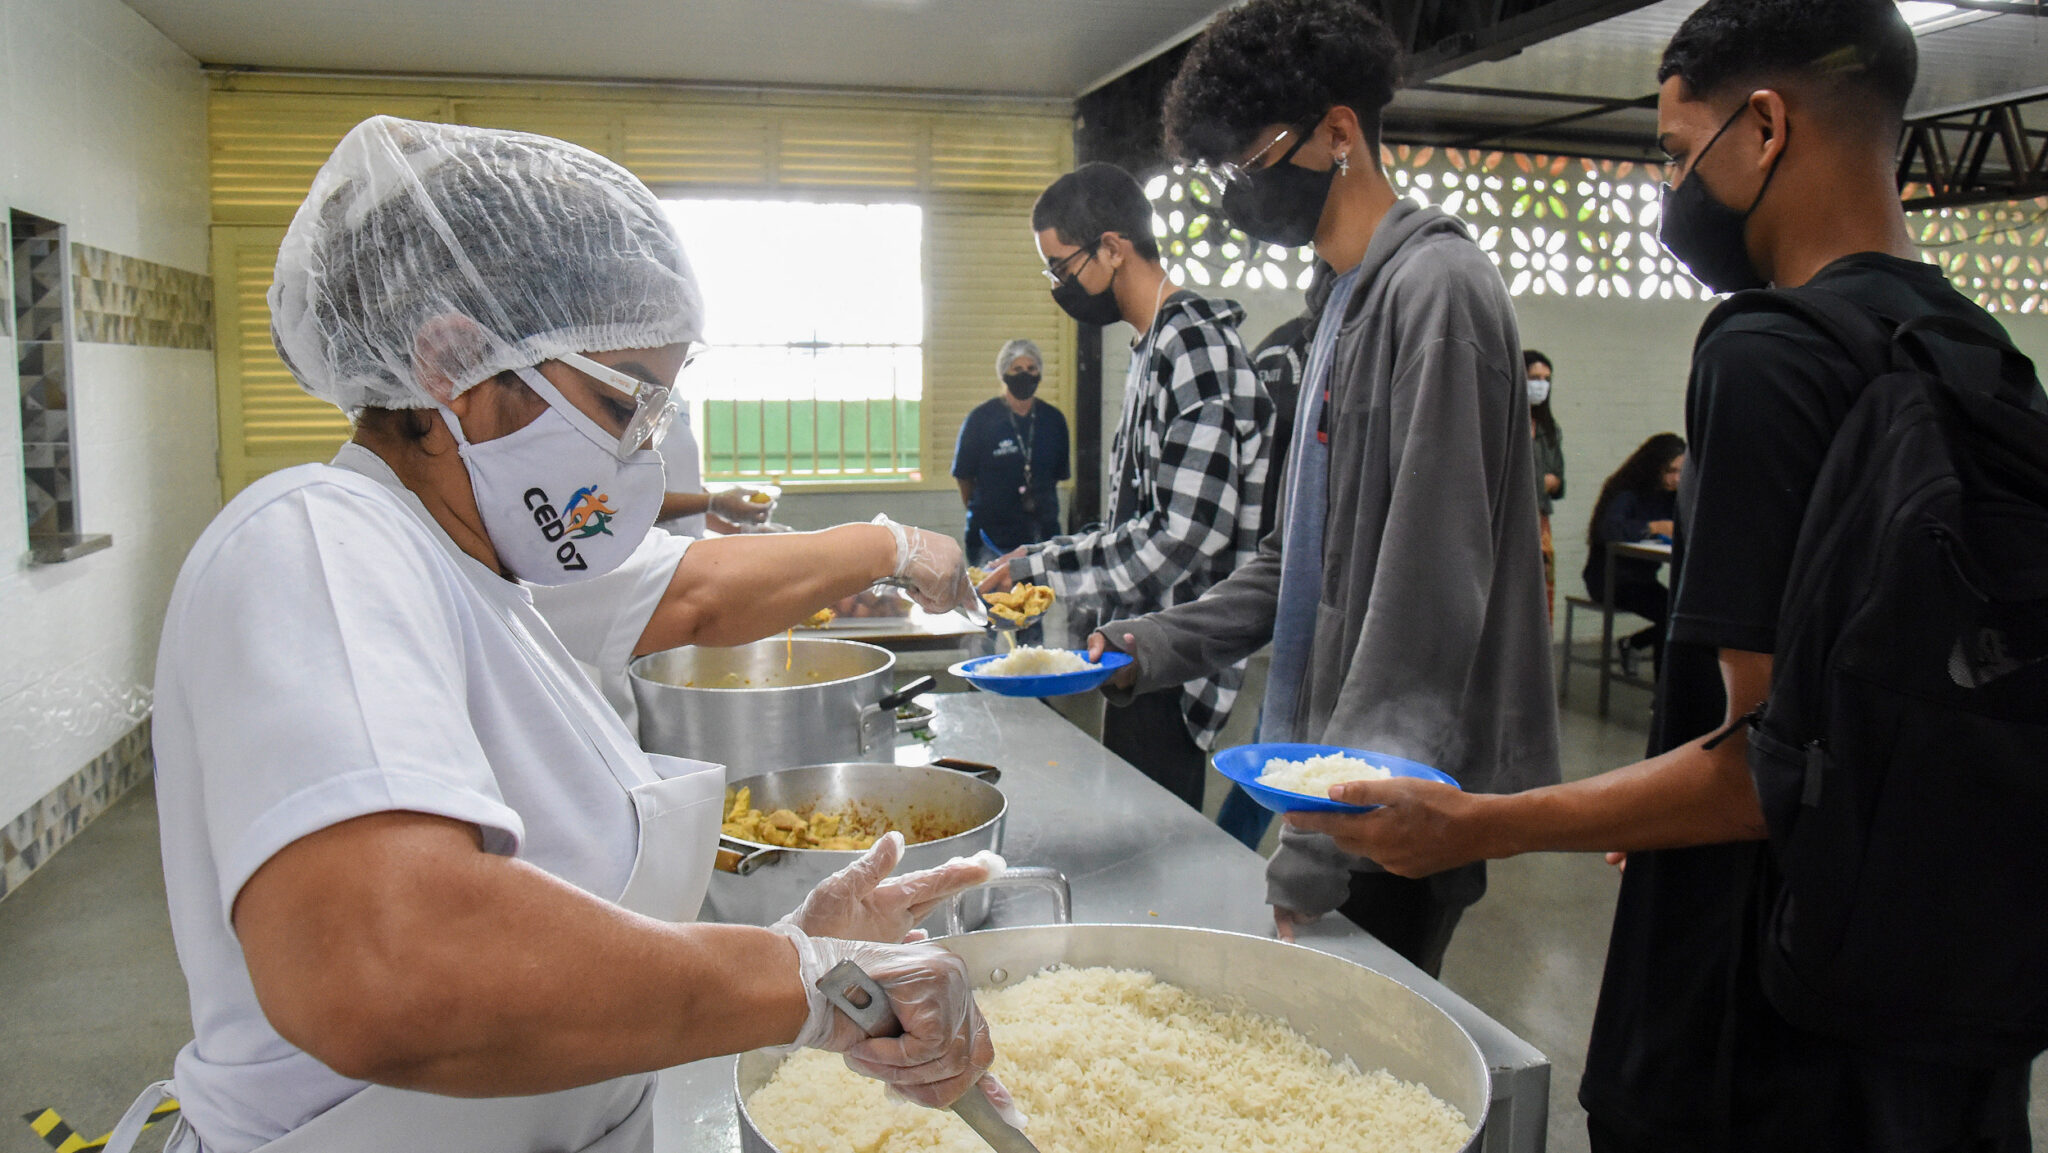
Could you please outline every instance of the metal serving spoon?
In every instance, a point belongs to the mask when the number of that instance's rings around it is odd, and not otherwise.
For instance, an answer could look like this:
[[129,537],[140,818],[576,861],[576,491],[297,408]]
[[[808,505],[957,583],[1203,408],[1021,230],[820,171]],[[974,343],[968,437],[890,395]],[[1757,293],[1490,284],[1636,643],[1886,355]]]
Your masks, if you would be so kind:
[[[852,961],[842,961],[815,983],[830,1003],[846,1015],[870,1037],[895,1036],[902,1030],[883,988]],[[1037,1147],[1019,1130],[1003,1119],[978,1082],[950,1108],[997,1153],[1039,1153]]]

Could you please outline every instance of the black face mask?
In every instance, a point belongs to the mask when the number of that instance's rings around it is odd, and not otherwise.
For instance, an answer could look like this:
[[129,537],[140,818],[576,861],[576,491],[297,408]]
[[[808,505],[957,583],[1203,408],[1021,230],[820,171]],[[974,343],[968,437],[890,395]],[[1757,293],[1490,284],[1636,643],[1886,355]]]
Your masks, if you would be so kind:
[[1255,240],[1292,248],[1312,243],[1337,171],[1334,166],[1319,172],[1294,165],[1289,162],[1310,137],[1305,134],[1275,163],[1247,174],[1244,179],[1228,183],[1221,193],[1220,209],[1231,225]]
[[1010,372],[1003,375],[1002,380],[1008,392],[1018,400],[1030,399],[1038,388],[1041,378],[1040,374],[1028,372]]
[[1122,314],[1113,294],[1114,275],[1113,271],[1110,281],[1101,292],[1089,293],[1081,284],[1077,275],[1070,275],[1051,290],[1052,300],[1075,320],[1084,324],[1103,326],[1122,320]]
[[1699,166],[1710,149],[1748,108],[1747,104],[1728,119],[1696,157],[1690,171],[1677,187],[1665,186],[1660,209],[1659,240],[1671,255],[1686,265],[1691,274],[1714,293],[1726,293],[1764,287],[1767,282],[1751,260],[1746,247],[1746,224],[1761,202],[1783,156],[1782,148],[1748,210],[1740,212],[1718,200],[1705,185]]

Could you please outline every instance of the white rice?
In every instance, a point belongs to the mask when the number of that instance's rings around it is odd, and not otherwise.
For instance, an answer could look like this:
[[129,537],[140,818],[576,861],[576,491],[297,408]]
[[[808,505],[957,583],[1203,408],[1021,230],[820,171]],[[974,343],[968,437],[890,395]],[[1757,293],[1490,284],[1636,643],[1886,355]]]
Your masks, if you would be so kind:
[[[1028,1119],[1027,1133],[1043,1153],[1191,1153],[1196,1150],[1238,1153],[1367,1153],[1452,1153],[1470,1139],[1471,1129],[1462,1114],[1417,1085],[1336,1060],[1280,1020],[1202,998],[1140,972],[1061,968],[978,997],[998,1050],[994,1069]],[[987,1146],[950,1112],[925,1109],[888,1098],[880,1083],[854,1074],[833,1054],[811,1050],[794,1053],[747,1103],[756,1123],[782,1153],[986,1153]]]
[[1317,755],[1301,761],[1289,761],[1277,758],[1269,759],[1257,779],[1258,783],[1274,789],[1326,799],[1332,786],[1350,781],[1386,779],[1391,776],[1390,770],[1358,758],[1344,755]]
[[1000,658],[989,662],[975,671],[975,675],[996,676],[1031,676],[1081,672],[1092,667],[1086,659],[1072,651],[1031,646],[1023,646]]

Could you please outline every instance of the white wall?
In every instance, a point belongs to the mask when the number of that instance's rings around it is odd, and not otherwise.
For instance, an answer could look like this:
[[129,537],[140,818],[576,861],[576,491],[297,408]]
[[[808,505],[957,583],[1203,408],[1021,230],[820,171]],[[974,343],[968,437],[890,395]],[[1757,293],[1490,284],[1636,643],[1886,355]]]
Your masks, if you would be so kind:
[[[0,336],[8,382],[0,409],[0,737],[0,824],[21,813],[145,716],[163,606],[183,554],[218,506],[213,353],[78,342],[72,367],[82,530],[113,535],[113,548],[69,563],[33,569],[25,565],[26,533],[12,345]],[[68,225],[69,240],[199,273],[209,271],[204,82],[196,64],[118,0],[0,0],[0,204]]]

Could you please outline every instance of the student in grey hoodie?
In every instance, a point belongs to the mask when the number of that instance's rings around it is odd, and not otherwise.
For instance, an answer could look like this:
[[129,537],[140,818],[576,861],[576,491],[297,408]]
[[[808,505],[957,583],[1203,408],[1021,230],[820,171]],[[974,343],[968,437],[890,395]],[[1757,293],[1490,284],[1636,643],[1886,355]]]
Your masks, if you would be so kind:
[[[1112,643],[1136,656],[1135,674],[1111,690],[1112,700],[1223,667],[1272,641],[1274,662],[1261,717],[1263,740],[1327,743],[1407,757],[1444,769],[1470,791],[1515,791],[1558,781],[1557,731],[1521,346],[1508,295],[1498,273],[1457,218],[1396,196],[1379,165],[1379,121],[1395,85],[1399,47],[1383,22],[1354,0],[1257,0],[1218,16],[1192,48],[1166,100],[1168,143],[1182,159],[1207,164],[1223,186],[1222,210],[1232,224],[1261,242],[1313,246],[1338,274],[1309,352],[1277,526],[1251,561],[1193,603],[1102,626],[1090,648]],[[1288,827],[1267,873],[1278,933],[1337,910],[1434,975],[1460,914],[1485,892],[1483,861],[1411,881],[1341,852],[1329,838]]]

